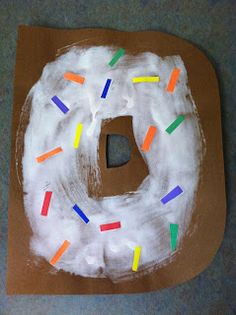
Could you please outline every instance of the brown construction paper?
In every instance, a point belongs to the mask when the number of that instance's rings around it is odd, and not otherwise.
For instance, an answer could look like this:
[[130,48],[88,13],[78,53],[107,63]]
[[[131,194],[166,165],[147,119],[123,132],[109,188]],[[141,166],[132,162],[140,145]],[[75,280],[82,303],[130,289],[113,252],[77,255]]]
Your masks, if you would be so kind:
[[[95,190],[91,195],[96,196],[110,196],[122,194],[134,191],[138,190],[137,189],[149,172],[147,166],[142,157],[136,145],[133,133],[132,122],[132,116],[124,116],[122,117],[118,117],[107,122],[102,126],[99,144],[99,165],[101,172],[101,181],[102,185],[97,193]],[[130,159],[128,163],[120,167],[107,168],[106,161],[106,150],[107,136],[111,134],[117,134],[122,135],[127,137],[130,143],[131,147],[131,155]]]
[[[121,32],[110,30],[93,29],[71,30],[60,30],[37,27],[20,26],[18,36],[16,62],[14,90],[14,106],[12,124],[11,166],[10,175],[9,206],[8,262],[7,269],[7,294],[93,294],[116,293],[131,293],[146,292],[179,284],[196,276],[209,265],[219,247],[223,237],[226,211],[223,161],[220,110],[220,103],[217,79],[213,68],[208,60],[202,52],[194,46],[182,39],[159,32]],[[44,260],[33,256],[29,249],[30,236],[32,232],[24,212],[22,188],[17,179],[17,170],[15,154],[16,148],[16,134],[20,119],[21,108],[30,89],[39,78],[45,64],[55,59],[58,49],[79,42],[80,46],[93,45],[111,45],[125,48],[127,52],[132,54],[149,51],[161,56],[179,54],[184,62],[188,75],[192,95],[197,107],[206,140],[206,153],[203,161],[201,178],[197,195],[196,208],[193,214],[188,234],[184,239],[180,250],[173,261],[150,274],[143,276],[131,281],[127,281],[114,284],[108,279],[98,279],[75,276],[62,271],[53,274],[53,267]],[[108,172],[103,178],[105,182],[110,181]],[[22,154],[24,148],[18,147],[18,155]],[[104,194],[113,194],[114,192],[107,189]],[[110,131],[105,129],[102,138]],[[142,173],[145,177],[145,168]]]

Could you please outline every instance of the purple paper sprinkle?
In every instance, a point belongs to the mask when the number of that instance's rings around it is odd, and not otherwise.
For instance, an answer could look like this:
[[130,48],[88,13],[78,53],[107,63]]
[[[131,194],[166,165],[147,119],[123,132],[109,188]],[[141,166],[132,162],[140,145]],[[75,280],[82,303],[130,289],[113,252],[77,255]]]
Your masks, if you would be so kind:
[[69,110],[69,109],[56,95],[51,98],[51,99],[58,107],[65,115]]
[[165,196],[161,199],[161,202],[164,204],[168,203],[170,201],[175,198],[182,193],[183,193],[183,191],[180,186],[177,186],[172,190]]

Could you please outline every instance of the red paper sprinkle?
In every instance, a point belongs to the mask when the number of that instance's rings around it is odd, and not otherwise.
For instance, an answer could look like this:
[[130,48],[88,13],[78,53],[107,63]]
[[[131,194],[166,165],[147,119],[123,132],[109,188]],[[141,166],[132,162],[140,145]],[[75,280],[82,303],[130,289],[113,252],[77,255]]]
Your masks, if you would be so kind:
[[115,229],[121,228],[121,224],[120,221],[115,222],[106,224],[104,224],[100,225],[100,228],[101,232]]
[[46,216],[47,216],[48,212],[49,204],[50,206],[50,201],[52,196],[52,192],[51,191],[47,191],[45,194],[43,203],[41,211],[41,215]]

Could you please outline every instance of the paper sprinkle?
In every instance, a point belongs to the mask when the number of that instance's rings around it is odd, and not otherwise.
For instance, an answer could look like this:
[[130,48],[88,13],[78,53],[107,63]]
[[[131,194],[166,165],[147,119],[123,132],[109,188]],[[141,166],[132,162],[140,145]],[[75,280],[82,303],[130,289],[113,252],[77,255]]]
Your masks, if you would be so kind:
[[170,201],[175,198],[182,193],[183,193],[183,191],[180,186],[177,186],[172,190],[165,196],[161,199],[161,202],[164,204],[168,203]]
[[69,110],[69,109],[56,95],[51,98],[51,99],[58,107],[65,115]]
[[76,131],[76,133],[74,141],[74,148],[76,148],[76,150],[79,146],[81,135],[83,127],[83,124],[79,123],[77,126]]
[[118,222],[116,222],[105,224],[100,225],[100,230],[101,232],[115,229],[121,228],[121,224],[119,220]]
[[176,68],[174,68],[171,74],[171,76],[169,82],[167,86],[167,91],[170,93],[172,93],[174,90],[180,74],[180,69]]
[[36,160],[38,163],[42,163],[43,162],[49,158],[63,151],[61,147],[58,147],[54,149],[48,152],[47,152],[40,156],[36,158]]
[[81,76],[70,72],[66,72],[65,74],[64,72],[64,78],[67,80],[75,82],[81,84],[83,84],[85,80],[85,78]]
[[101,98],[106,98],[108,91],[109,88],[112,80],[111,79],[107,79],[107,80],[102,93]]
[[170,134],[184,121],[185,117],[184,115],[179,115],[176,120],[172,123],[171,124],[165,131]]
[[147,77],[143,76],[145,77],[138,77],[132,78],[132,82],[134,83],[149,82],[149,83],[154,82],[158,82],[160,81],[160,77],[156,76],[145,76]]
[[64,253],[70,245],[70,242],[67,240],[65,240],[61,246],[53,257],[50,261],[50,264],[54,266]]
[[88,217],[85,215],[83,211],[79,208],[77,204],[76,203],[73,207],[73,208],[84,222],[87,224],[89,221]]
[[138,270],[138,266],[141,253],[141,248],[140,246],[136,246],[134,252],[133,263],[132,267],[132,271],[136,272]]
[[116,64],[119,59],[125,54],[125,49],[121,48],[115,53],[115,54],[109,63],[109,64],[111,67]]
[[154,126],[149,126],[149,128],[147,132],[146,136],[142,145],[141,148],[142,151],[147,152],[150,150],[150,147],[153,141],[154,137],[156,133],[157,128]]
[[177,239],[178,233],[178,224],[172,224],[171,222],[170,227],[170,242],[171,250],[174,251],[176,250]]
[[50,191],[49,191],[45,192],[45,194],[44,199],[41,211],[41,215],[43,216],[47,216],[48,215],[48,211],[52,195],[52,192]]

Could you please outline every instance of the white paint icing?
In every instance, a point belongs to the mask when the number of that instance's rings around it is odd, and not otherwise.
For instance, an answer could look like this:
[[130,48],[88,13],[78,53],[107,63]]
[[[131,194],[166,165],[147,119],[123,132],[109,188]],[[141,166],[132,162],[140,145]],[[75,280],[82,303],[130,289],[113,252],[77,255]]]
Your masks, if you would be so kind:
[[[90,277],[108,277],[116,282],[149,272],[174,258],[169,243],[169,222],[179,224],[179,249],[182,240],[188,229],[194,207],[195,194],[197,190],[203,146],[196,108],[187,84],[187,73],[180,56],[161,58],[149,52],[134,56],[126,55],[112,68],[107,65],[117,48],[105,47],[93,47],[85,49],[73,47],[66,53],[45,66],[40,79],[33,87],[28,96],[32,98],[32,106],[29,123],[24,137],[23,173],[24,201],[25,209],[33,231],[31,246],[33,252],[49,261],[66,238],[72,243],[55,267],[75,274]],[[133,115],[133,130],[137,146],[140,148],[149,125],[156,125],[158,130],[150,152],[141,153],[148,166],[150,174],[135,193],[95,200],[88,197],[87,190],[86,173],[90,164],[99,182],[98,155],[98,142],[102,120],[125,115]],[[166,87],[173,67],[181,68],[181,74],[174,93],[166,93]],[[182,195],[164,206],[159,200],[176,185],[180,185],[184,191]],[[36,163],[35,157],[60,145],[64,152],[40,164]],[[46,189],[54,191],[48,216],[44,217],[39,214]],[[64,80],[62,75],[67,71],[77,73],[85,77],[87,81],[82,85]],[[142,250],[138,273],[133,273],[131,269],[135,245],[141,246]],[[186,120],[170,135],[164,131],[176,118],[180,113],[186,115]],[[122,229],[101,233],[98,225],[121,220]],[[153,76],[160,75],[160,82],[133,84],[131,78],[138,76]],[[83,132],[78,151],[72,147],[77,123],[83,123]],[[55,94],[71,109],[65,116],[50,100]],[[72,209],[76,202],[90,219],[90,223],[86,225]],[[113,79],[112,84],[105,100],[100,97],[107,78]]]

